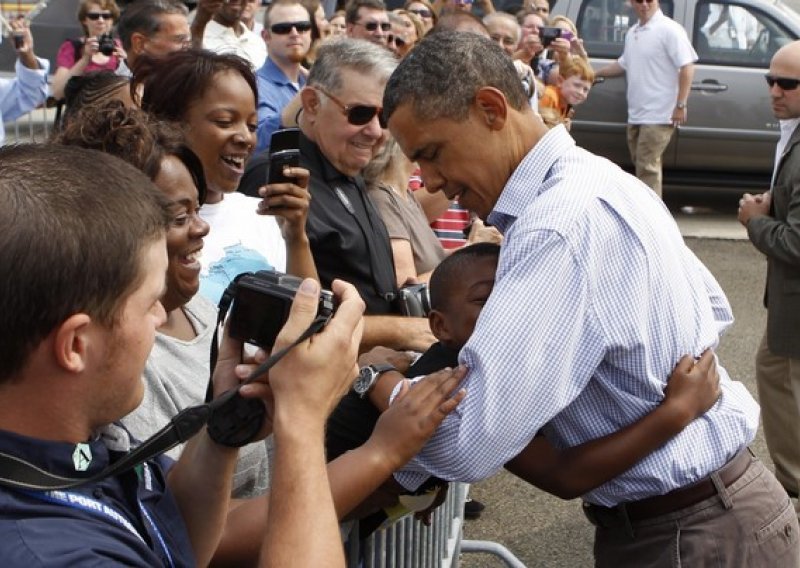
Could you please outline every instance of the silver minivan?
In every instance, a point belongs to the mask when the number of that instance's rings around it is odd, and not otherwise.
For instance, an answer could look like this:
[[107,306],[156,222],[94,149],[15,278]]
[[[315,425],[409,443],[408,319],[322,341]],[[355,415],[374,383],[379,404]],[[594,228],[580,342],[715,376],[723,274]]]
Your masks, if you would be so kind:
[[[800,15],[787,5],[777,0],[660,0],[663,12],[683,25],[699,56],[688,102],[688,121],[676,133],[663,158],[665,184],[763,188],[769,185],[779,128],[778,122],[772,114],[767,85],[764,79],[771,57],[778,48],[800,37]],[[571,132],[580,145],[623,166],[631,167],[625,133],[627,114],[625,78],[608,79],[594,86],[587,101],[576,109]],[[558,0],[551,13],[566,15],[574,21],[595,69],[607,64],[621,55],[626,30],[637,21],[628,0]]]

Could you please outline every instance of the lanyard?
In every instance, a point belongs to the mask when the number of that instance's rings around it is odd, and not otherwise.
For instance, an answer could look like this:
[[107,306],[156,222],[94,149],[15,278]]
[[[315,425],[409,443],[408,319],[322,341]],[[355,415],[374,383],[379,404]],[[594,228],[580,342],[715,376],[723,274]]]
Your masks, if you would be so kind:
[[[146,545],[146,541],[139,532],[127,518],[112,507],[93,498],[82,494],[60,490],[40,491],[18,490],[23,493],[38,500],[74,508],[111,521],[127,530]],[[158,527],[137,495],[137,503],[143,517],[150,527],[163,552],[170,567],[174,567],[174,561]]]

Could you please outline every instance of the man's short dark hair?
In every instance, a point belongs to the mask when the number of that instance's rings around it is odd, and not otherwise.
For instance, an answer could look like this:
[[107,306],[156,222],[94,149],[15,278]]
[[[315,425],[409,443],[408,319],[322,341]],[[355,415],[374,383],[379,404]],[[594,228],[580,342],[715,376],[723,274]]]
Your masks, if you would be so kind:
[[349,24],[354,24],[358,22],[359,15],[358,13],[361,8],[366,8],[374,10],[380,10],[387,11],[386,4],[381,0],[350,0],[345,7],[345,21]]
[[161,20],[162,15],[180,14],[188,17],[188,10],[184,3],[174,0],[139,0],[128,5],[121,14],[117,27],[117,34],[125,50],[131,50],[131,37],[134,32],[138,32],[149,38],[160,30]]
[[387,121],[401,104],[409,103],[418,119],[422,121],[428,121],[444,118],[460,121],[467,119],[478,89],[491,86],[502,92],[511,107],[519,111],[530,107],[521,82],[511,59],[496,43],[475,33],[443,31],[428,35],[401,61],[387,83],[383,100],[384,114]]
[[31,353],[51,332],[73,314],[86,313],[103,325],[113,326],[123,303],[143,278],[141,267],[144,248],[164,235],[170,220],[164,197],[143,173],[121,160],[96,151],[53,144],[39,145],[27,144],[0,148],[0,252],[0,270],[4,277],[0,292],[0,381],[8,380],[23,369]]
[[450,293],[454,282],[462,280],[465,273],[474,270],[474,264],[477,259],[490,257],[499,258],[500,250],[500,245],[486,242],[467,246],[455,251],[443,260],[434,270],[430,277],[429,284],[430,305],[432,310],[446,311],[449,305]]

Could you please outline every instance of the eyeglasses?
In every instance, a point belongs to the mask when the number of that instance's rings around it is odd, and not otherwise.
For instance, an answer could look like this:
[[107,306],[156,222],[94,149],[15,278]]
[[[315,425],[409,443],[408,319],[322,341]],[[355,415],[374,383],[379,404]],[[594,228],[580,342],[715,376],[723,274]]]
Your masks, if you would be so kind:
[[382,113],[382,107],[366,105],[346,105],[337,98],[316,85],[314,89],[322,93],[337,105],[347,117],[348,123],[355,126],[363,126],[367,124],[377,115],[379,120],[380,128],[385,129],[387,125]]
[[273,24],[270,28],[271,32],[278,35],[287,35],[294,29],[299,33],[309,32],[312,26],[310,21],[300,21],[296,22],[286,22]]
[[93,21],[96,21],[100,19],[109,20],[113,19],[112,13],[108,12],[90,12],[86,14],[87,18]]
[[645,2],[650,3],[652,3],[656,0],[635,0],[636,3],[641,4]]
[[430,18],[432,17],[432,13],[430,10],[426,9],[409,9],[408,12],[413,13],[421,17],[422,18]]
[[396,47],[401,48],[405,47],[408,42],[401,37],[392,35],[387,36],[387,41],[390,45],[393,43]]
[[457,5],[469,5],[473,4],[473,0],[455,0],[454,4],[455,3]]
[[797,89],[800,84],[800,79],[777,77],[768,74],[764,77],[767,83],[770,88],[777,84],[779,88],[786,91],[793,90]]
[[353,25],[360,25],[364,27],[367,31],[374,32],[380,27],[381,30],[385,32],[390,31],[391,27],[391,22],[384,22],[370,21],[365,23],[359,22]]

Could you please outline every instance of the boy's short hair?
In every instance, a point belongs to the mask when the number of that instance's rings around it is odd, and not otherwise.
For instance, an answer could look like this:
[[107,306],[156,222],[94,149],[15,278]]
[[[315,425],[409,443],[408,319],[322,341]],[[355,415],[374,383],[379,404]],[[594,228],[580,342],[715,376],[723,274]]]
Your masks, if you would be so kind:
[[499,258],[500,250],[500,245],[493,243],[477,243],[457,250],[443,260],[434,270],[429,281],[430,306],[432,310],[443,311],[447,310],[449,303],[450,293],[453,283],[461,279],[464,271],[473,270],[475,259],[489,257]]
[[559,73],[564,79],[577,75],[582,79],[587,81],[593,83],[595,79],[595,73],[592,67],[588,61],[582,57],[573,55],[564,59],[559,65]]
[[8,380],[23,369],[31,353],[51,332],[72,315],[84,312],[103,325],[113,326],[125,301],[143,277],[141,268],[143,249],[163,236],[170,221],[166,200],[145,175],[120,159],[96,151],[53,144],[43,145],[27,144],[0,148],[0,232],[0,270],[4,276],[0,299],[0,382]]

